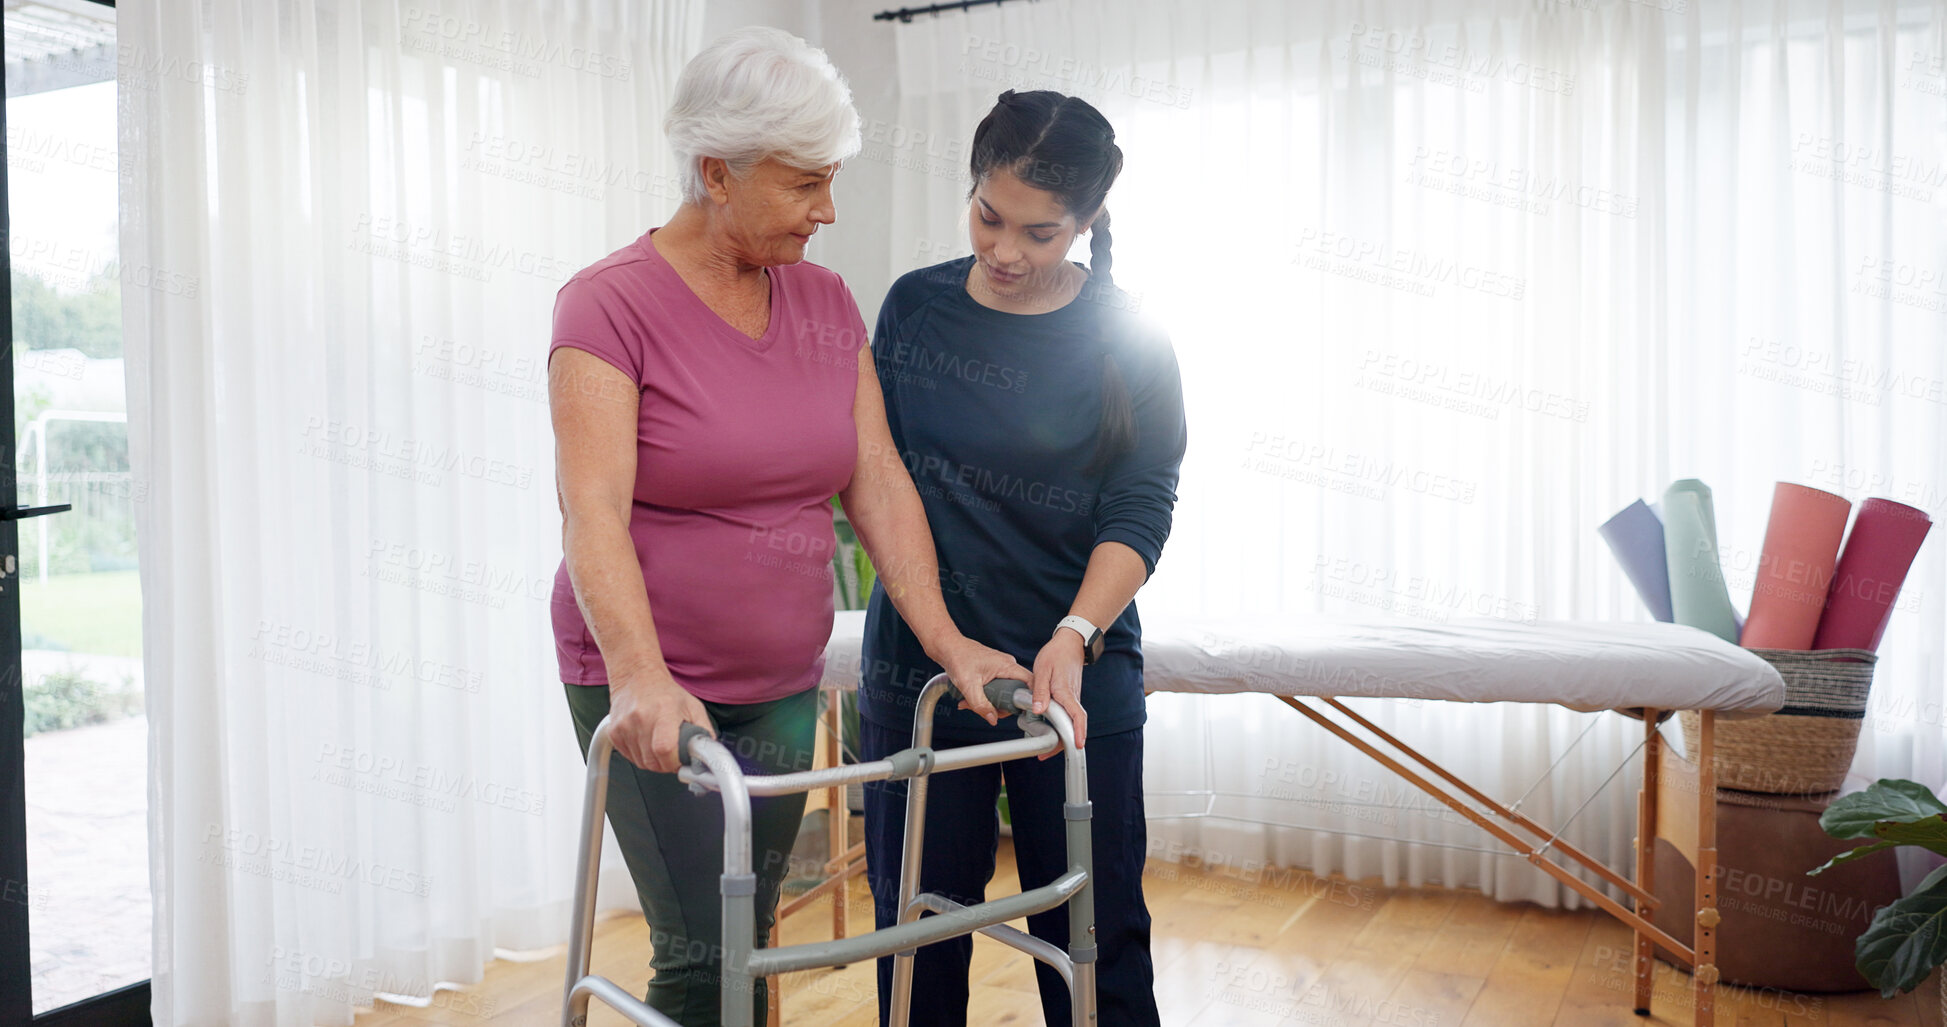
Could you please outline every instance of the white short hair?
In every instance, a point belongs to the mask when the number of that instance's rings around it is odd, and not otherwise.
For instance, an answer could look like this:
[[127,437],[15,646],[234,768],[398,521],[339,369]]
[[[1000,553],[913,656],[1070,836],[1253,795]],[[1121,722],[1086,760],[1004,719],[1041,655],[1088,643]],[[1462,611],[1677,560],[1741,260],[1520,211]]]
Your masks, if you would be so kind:
[[859,121],[849,86],[822,50],[781,29],[750,26],[717,39],[687,63],[678,80],[675,99],[663,121],[663,130],[679,160],[684,202],[700,202],[707,194],[701,172],[702,157],[723,159],[735,175],[743,176],[756,164],[771,157],[798,168],[821,168],[854,155],[861,148]]

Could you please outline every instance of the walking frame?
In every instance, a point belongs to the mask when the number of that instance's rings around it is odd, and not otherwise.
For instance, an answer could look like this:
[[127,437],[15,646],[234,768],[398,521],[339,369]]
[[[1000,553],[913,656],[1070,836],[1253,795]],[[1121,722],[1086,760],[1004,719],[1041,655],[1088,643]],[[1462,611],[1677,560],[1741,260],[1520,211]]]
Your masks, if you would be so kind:
[[[909,1024],[915,954],[919,947],[978,932],[1051,965],[1069,986],[1073,1024],[1095,1025],[1095,940],[1091,813],[1084,753],[1075,746],[1072,722],[1057,704],[1038,715],[1031,712],[1031,693],[1014,680],[996,679],[984,691],[998,713],[1014,712],[1024,737],[936,751],[931,748],[934,712],[941,697],[960,694],[943,673],[922,689],[915,709],[913,746],[880,760],[777,775],[745,776],[731,750],[698,726],[685,724],[679,738],[680,778],[696,793],[718,791],[724,804],[724,869],[720,881],[722,912],[721,1020],[724,1027],[752,1027],[754,982],[757,978],[894,956],[892,1024]],[[784,795],[865,782],[909,780],[896,926],[830,941],[757,949],[754,938],[756,877],[752,870],[750,797]],[[923,850],[927,780],[933,774],[1057,752],[1063,752],[1068,870],[1052,882],[1008,897],[967,905],[918,889]],[[562,1020],[563,1027],[586,1027],[589,1000],[596,997],[644,1027],[682,1027],[607,978],[588,972],[612,743],[607,717],[594,730],[589,746]],[[1007,925],[1008,921],[1045,911],[1067,903],[1070,941],[1067,951]]]

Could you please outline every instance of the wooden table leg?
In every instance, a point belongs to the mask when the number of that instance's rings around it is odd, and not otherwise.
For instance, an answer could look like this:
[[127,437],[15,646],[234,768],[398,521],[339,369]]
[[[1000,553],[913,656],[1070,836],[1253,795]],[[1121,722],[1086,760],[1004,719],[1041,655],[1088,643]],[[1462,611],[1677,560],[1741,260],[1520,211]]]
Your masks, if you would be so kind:
[[1699,710],[1698,781],[1698,841],[1696,863],[1696,914],[1694,941],[1694,1027],[1713,1027],[1715,989],[1720,973],[1715,964],[1715,930],[1720,918],[1717,903],[1716,791],[1714,768],[1714,710]]
[[[781,1006],[780,977],[776,975],[767,976],[767,1027],[781,1027]],[[769,933],[769,947],[776,948],[780,946],[780,928],[774,921]]]
[[[843,787],[827,788],[828,836],[828,862],[839,860],[847,850],[849,815]],[[825,739],[828,766],[836,767],[842,764],[843,693],[831,690],[828,694]],[[848,891],[841,887],[833,893],[832,924],[834,940],[847,937],[848,928]]]
[[[1661,735],[1658,725],[1659,710],[1645,708],[1642,712],[1645,732],[1642,787],[1639,793],[1635,882],[1646,892],[1654,892],[1654,862],[1661,755]],[[1640,1016],[1650,1016],[1654,974],[1654,944],[1644,932],[1637,929],[1634,933],[1635,1013]],[[1635,907],[1641,916],[1649,917],[1654,907],[1639,900]]]

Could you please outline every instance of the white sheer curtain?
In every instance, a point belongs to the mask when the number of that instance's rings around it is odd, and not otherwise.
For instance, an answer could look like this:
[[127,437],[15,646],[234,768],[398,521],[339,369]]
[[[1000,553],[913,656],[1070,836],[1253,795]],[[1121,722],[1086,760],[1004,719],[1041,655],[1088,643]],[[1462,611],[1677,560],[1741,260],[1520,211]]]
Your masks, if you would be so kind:
[[[151,746],[151,871],[156,906],[153,1014],[158,1024],[343,1025],[377,992],[425,1000],[440,983],[474,983],[497,950],[533,949],[565,940],[581,770],[547,632],[549,589],[560,550],[543,361],[555,290],[569,276],[674,210],[673,164],[656,131],[678,69],[699,44],[702,3],[593,0],[558,6],[506,2],[167,4],[144,0],[120,5],[124,261],[156,288],[125,290],[132,457],[151,498],[139,519]],[[620,859],[609,858],[605,904],[634,906]]]
[[[1729,577],[1745,606],[1774,480],[1899,499],[1942,515],[1947,484],[1947,73],[1941,64],[1947,4],[1754,2],[1182,3],[1072,0],[925,19],[898,30],[900,113],[879,144],[895,167],[892,253],[900,270],[965,252],[965,142],[1000,88],[1051,88],[1088,97],[1115,123],[1128,164],[1112,196],[1117,278],[1171,331],[1185,375],[1191,434],[1172,544],[1140,601],[1144,611],[1207,615],[1390,611],[1406,617],[1648,618],[1593,529],[1613,512],[1683,476],[1714,487]],[[1151,697],[1149,788],[1240,792],[1217,812],[1311,824],[1319,830],[1269,829],[1227,820],[1156,820],[1153,854],[1200,850],[1216,862],[1290,864],[1400,882],[1478,886],[1497,896],[1575,905],[1576,896],[1516,860],[1467,851],[1484,837],[1464,824],[1365,810],[1355,802],[1418,802],[1391,775],[1267,700]],[[1942,782],[1947,545],[1925,548],[1885,642],[1858,772]],[[1495,794],[1518,797],[1591,725],[1588,717],[1554,709],[1369,703],[1365,711]],[[1522,808],[1546,822],[1565,821],[1637,743],[1637,723],[1606,714]],[[1566,835],[1614,865],[1628,865],[1636,772],[1611,780]],[[1152,815],[1198,811],[1203,800],[1156,795]]]

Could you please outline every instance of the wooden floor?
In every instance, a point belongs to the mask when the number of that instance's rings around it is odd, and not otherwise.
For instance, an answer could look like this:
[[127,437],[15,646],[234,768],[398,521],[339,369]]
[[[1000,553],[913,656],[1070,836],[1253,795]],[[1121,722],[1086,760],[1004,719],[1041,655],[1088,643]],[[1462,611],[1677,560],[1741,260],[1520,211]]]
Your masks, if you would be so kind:
[[[1157,998],[1165,1027],[1243,1027],[1332,1024],[1408,1027],[1496,1027],[1690,1024],[1690,976],[1659,962],[1651,1017],[1633,1016],[1629,932],[1596,910],[1564,912],[1488,900],[1476,892],[1431,888],[1390,890],[1294,872],[1252,881],[1152,860],[1145,889],[1153,916]],[[439,993],[427,1009],[385,1003],[356,1019],[356,1027],[414,1027],[427,1024],[558,1024],[566,949],[535,963],[494,962],[479,986]],[[1925,1025],[1941,1027],[1938,992],[1931,980],[1916,993],[1885,1001],[1873,993],[1833,996],[1720,988],[1719,1025]],[[866,1027],[877,1023],[872,966],[789,974],[783,986],[783,1022],[790,1027]],[[970,1023],[1041,1024],[1029,958],[987,939],[975,940]],[[648,930],[639,915],[613,915],[597,925],[592,968],[641,994],[649,957]],[[785,944],[829,938],[829,906],[808,909],[785,926]],[[872,908],[862,880],[852,881],[853,924],[869,926]],[[1016,891],[1010,851],[1003,839],[1002,869],[991,895]],[[628,1022],[598,1002],[591,1007],[590,1025],[622,1025]]]

